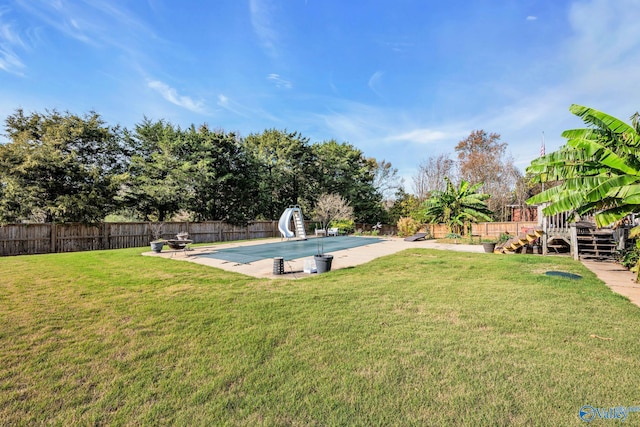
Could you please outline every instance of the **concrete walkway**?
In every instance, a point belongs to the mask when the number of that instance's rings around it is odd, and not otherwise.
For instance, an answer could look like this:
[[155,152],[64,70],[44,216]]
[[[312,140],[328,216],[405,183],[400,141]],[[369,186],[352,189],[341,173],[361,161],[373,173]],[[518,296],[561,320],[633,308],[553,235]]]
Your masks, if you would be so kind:
[[[166,250],[160,253],[147,252],[142,255],[158,256],[196,263],[260,278],[283,279],[297,279],[310,276],[303,272],[305,257],[285,262],[285,275],[273,275],[273,259],[269,258],[248,264],[243,264],[205,257],[199,255],[226,248],[277,242],[282,240],[277,238],[256,241],[234,242],[209,246],[199,246],[189,251],[178,251]],[[376,258],[396,253],[404,249],[415,248],[435,249],[482,253],[483,249],[482,245],[450,244],[442,244],[431,240],[412,242],[407,242],[400,238],[386,238],[381,242],[331,253],[333,257],[332,269],[339,269],[356,266],[370,261]],[[640,306],[640,284],[635,282],[635,275],[616,263],[610,262],[582,261],[583,265],[592,271],[601,280],[614,291],[629,298],[632,303]]]
[[583,259],[582,264],[590,270],[611,289],[615,292],[628,298],[635,305],[640,306],[640,285],[635,280],[635,274],[629,271],[618,263],[610,262],[587,261]]

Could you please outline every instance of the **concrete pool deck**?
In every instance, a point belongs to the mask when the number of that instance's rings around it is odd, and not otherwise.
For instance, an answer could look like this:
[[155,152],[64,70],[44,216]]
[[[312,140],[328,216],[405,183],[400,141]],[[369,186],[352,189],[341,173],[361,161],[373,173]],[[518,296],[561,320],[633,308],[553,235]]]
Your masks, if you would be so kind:
[[[160,253],[147,252],[142,255],[156,256],[197,263],[259,278],[282,279],[298,279],[311,276],[303,272],[305,259],[310,257],[296,259],[284,262],[285,274],[279,275],[273,275],[273,258],[269,258],[247,264],[241,264],[197,255],[234,247],[280,242],[278,238],[253,241],[235,242],[205,246],[198,246],[189,251],[177,250],[167,250]],[[432,240],[408,242],[400,238],[385,237],[382,241],[345,250],[330,252],[333,257],[332,270],[356,266],[370,261],[379,257],[393,254],[406,249],[415,248],[433,249],[480,253],[484,252],[482,245],[450,244],[438,243]],[[635,275],[617,263],[611,262],[583,261],[582,264],[590,270],[611,289],[615,292],[628,298],[634,304],[640,307],[640,284],[635,281]]]
[[[296,279],[311,276],[304,272],[304,260],[311,257],[300,258],[284,262],[285,275],[273,275],[273,257],[245,264],[221,260],[197,255],[212,252],[216,250],[269,243],[280,242],[281,238],[261,239],[257,241],[232,242],[207,246],[197,246],[188,251],[178,250],[164,250],[160,253],[147,252],[142,255],[156,256],[192,262],[260,278],[283,279]],[[329,253],[334,257],[332,263],[332,270],[356,266],[370,261],[376,258],[396,253],[403,250],[413,248],[422,248],[452,250],[482,253],[484,248],[480,245],[448,244],[441,244],[434,241],[427,241],[407,242],[400,238],[383,238],[382,242],[373,240],[371,244],[333,252]]]

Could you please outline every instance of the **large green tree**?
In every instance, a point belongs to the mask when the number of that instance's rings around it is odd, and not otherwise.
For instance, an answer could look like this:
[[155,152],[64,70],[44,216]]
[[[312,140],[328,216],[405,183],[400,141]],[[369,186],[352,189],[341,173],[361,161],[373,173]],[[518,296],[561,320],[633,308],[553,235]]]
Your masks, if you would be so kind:
[[188,185],[189,170],[190,166],[180,154],[184,142],[182,132],[177,128],[163,120],[153,121],[145,117],[142,122],[136,125],[133,134],[127,134],[127,145],[132,154],[126,182],[121,189],[119,197],[128,207],[132,208],[145,220],[151,220],[164,221],[185,207],[185,201],[193,195],[193,188]]
[[98,222],[119,207],[115,197],[123,178],[122,173],[127,164],[127,157],[121,145],[121,130],[117,127],[108,127],[97,113],[91,112],[82,117],[68,113],[60,113],[54,110],[41,113],[25,114],[23,110],[19,109],[6,119],[5,129],[10,141],[0,147],[0,222],[26,221],[49,222]]
[[256,197],[253,201],[256,207],[256,212],[259,217],[274,219],[278,217],[287,206],[294,204],[301,204],[305,210],[309,210],[313,203],[306,203],[310,194],[309,173],[311,162],[311,153],[308,139],[297,132],[292,132],[270,129],[258,134],[252,134],[245,138],[243,145],[249,158],[248,159],[258,177],[257,181],[258,189]]
[[452,233],[463,234],[468,224],[484,221],[490,221],[492,213],[488,207],[486,201],[490,198],[489,194],[478,192],[483,183],[478,183],[471,185],[467,180],[462,180],[457,188],[446,176],[445,179],[447,187],[445,191],[434,191],[429,199],[423,203],[423,214],[426,221],[432,223],[443,223],[447,225]]
[[242,147],[240,139],[233,133],[226,133],[220,130],[212,131],[205,124],[196,129],[193,125],[182,133],[182,142],[178,148],[179,157],[186,161],[188,197],[185,198],[186,207],[196,221],[215,220],[222,220],[233,223],[244,223],[253,218],[256,211],[255,202],[258,198],[258,174]]
[[628,124],[612,116],[591,108],[573,104],[569,110],[582,119],[589,127],[565,131],[562,135],[568,141],[559,150],[534,160],[527,170],[537,182],[559,181],[559,185],[548,189],[530,198],[527,202],[531,204],[548,203],[543,212],[549,215],[562,212],[574,212],[579,215],[594,214],[598,226],[610,225],[631,213],[640,213],[640,128],[637,112],[631,119],[632,123]]
[[389,208],[387,213],[388,215],[388,223],[392,224],[396,224],[401,217],[409,217],[413,218],[419,216],[421,201],[416,195],[407,193],[402,187],[395,192],[393,204]]
[[258,193],[253,202],[260,217],[272,219],[277,218],[288,205],[299,204],[305,212],[311,212],[321,194],[336,194],[342,196],[354,209],[354,215],[357,221],[368,222],[375,222],[383,219],[385,214],[382,208],[382,195],[376,188],[376,180],[382,166],[388,178],[394,176],[394,170],[389,162],[378,162],[374,159],[365,157],[362,151],[347,143],[338,143],[334,140],[311,144],[297,132],[280,131],[272,129],[259,134],[248,135],[243,144],[253,168],[258,174]]
[[[339,143],[334,140],[313,144],[314,166],[309,172],[314,178],[312,185],[312,192],[319,195],[324,193],[337,194],[346,199],[354,209],[354,214],[356,222],[364,222],[373,223],[384,220],[386,213],[382,208],[382,195],[376,188],[375,183],[376,173],[380,164],[374,159],[365,157],[362,151],[347,143]],[[392,168],[390,162],[388,167]]]

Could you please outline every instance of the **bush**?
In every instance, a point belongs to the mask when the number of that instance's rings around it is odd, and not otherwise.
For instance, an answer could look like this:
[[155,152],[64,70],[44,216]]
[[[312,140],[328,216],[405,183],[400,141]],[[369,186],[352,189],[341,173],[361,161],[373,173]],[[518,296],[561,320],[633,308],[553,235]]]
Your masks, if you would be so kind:
[[625,268],[630,269],[636,266],[640,257],[640,248],[634,247],[630,249],[623,252],[620,262]]
[[502,232],[496,242],[498,244],[503,244],[510,240],[512,236],[507,232]]
[[449,233],[443,238],[448,239],[461,239],[462,237],[462,235],[457,233]]
[[414,234],[421,228],[421,224],[414,219],[409,217],[401,217],[398,221],[397,225],[398,233],[398,237],[405,237],[410,236]]
[[329,227],[332,228],[338,228],[340,234],[349,234],[354,232],[355,228],[355,224],[353,220],[335,220],[330,223]]

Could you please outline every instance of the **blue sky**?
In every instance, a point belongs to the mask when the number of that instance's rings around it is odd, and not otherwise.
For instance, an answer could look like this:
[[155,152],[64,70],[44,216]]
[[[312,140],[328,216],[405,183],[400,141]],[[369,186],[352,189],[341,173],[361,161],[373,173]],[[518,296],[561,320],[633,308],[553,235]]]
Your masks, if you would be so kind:
[[518,166],[524,169],[539,153],[543,131],[548,152],[564,144],[560,132],[583,124],[567,110],[571,103],[587,105],[626,120],[640,107],[640,0],[480,0],[476,1],[388,0],[217,0],[208,2],[188,0],[6,0],[0,3],[0,120],[21,108],[31,113],[54,109],[80,114],[94,109],[110,124],[131,127],[145,116],[183,126],[202,123],[246,136],[270,128],[299,131],[313,142],[334,139],[351,143],[373,158],[390,161],[405,179],[407,190],[411,190],[411,177],[421,161],[442,153],[453,153],[456,143],[477,128],[501,134]]

